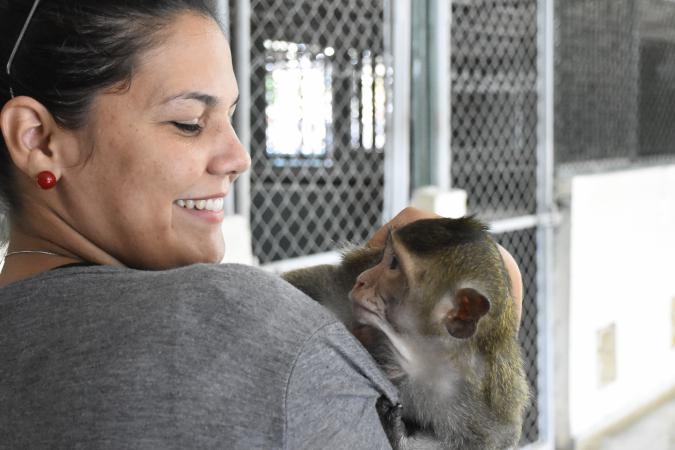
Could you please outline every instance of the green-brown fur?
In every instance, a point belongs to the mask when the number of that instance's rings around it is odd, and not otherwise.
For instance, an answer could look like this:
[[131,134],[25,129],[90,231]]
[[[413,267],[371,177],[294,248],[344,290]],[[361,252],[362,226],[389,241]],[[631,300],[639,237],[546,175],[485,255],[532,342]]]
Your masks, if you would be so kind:
[[[485,401],[497,415],[510,421],[520,423],[529,399],[529,390],[523,368],[521,350],[517,340],[519,324],[509,276],[497,246],[487,233],[485,225],[472,218],[456,219],[431,219],[415,222],[403,228],[396,233],[397,240],[407,247],[414,247],[418,252],[416,258],[419,266],[428,266],[423,260],[434,260],[433,265],[418,272],[417,286],[425,286],[424,300],[428,303],[422,308],[427,316],[443,293],[453,289],[455,285],[463,281],[477,279],[483,280],[485,293],[490,301],[490,312],[479,321],[476,333],[467,343],[473,351],[484,356],[488,365],[488,375],[480,384]],[[431,334],[439,330],[426,330]]]
[[[417,301],[423,302],[417,313],[426,318],[443,294],[453,290],[459,283],[480,280],[481,289],[490,302],[490,311],[479,321],[475,335],[465,340],[460,340],[447,336],[452,345],[446,356],[456,362],[456,366],[464,368],[466,359],[457,355],[479,354],[485,362],[486,374],[479,380],[479,374],[471,370],[465,371],[466,390],[463,394],[466,399],[464,421],[444,428],[444,422],[454,418],[436,417],[429,424],[450,448],[459,446],[465,448],[494,448],[508,441],[515,445],[519,437],[523,413],[529,399],[529,391],[524,373],[520,348],[517,341],[518,321],[508,274],[496,245],[487,233],[485,225],[472,218],[456,219],[430,219],[414,222],[395,231],[394,240],[411,252],[416,268],[412,284],[423,287],[415,295]],[[338,266],[320,266],[287,273],[284,278],[333,311],[351,330],[354,325],[347,296],[359,274],[377,263],[381,257],[381,249],[358,248],[344,254],[342,264]],[[426,335],[444,337],[444,330],[423,321],[428,326],[421,332]],[[424,412],[425,399],[421,399],[417,412],[422,418],[439,414]],[[457,428],[464,429],[469,438],[450,436]],[[408,390],[404,383],[400,389]]]
[[348,299],[348,295],[353,286],[358,275],[369,268],[374,266],[381,259],[382,249],[377,248],[360,247],[344,252],[341,265],[322,265],[300,269],[284,273],[282,277],[304,293],[329,309],[351,330],[354,325],[351,312],[351,304]]

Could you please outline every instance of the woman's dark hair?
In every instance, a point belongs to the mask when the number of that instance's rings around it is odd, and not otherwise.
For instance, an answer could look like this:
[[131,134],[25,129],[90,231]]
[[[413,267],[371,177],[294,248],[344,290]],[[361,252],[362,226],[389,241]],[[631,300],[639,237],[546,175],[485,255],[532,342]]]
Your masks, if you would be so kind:
[[[94,96],[103,90],[116,86],[123,86],[130,80],[140,54],[158,44],[162,29],[181,12],[191,11],[218,20],[212,4],[209,0],[42,0],[36,10],[12,62],[11,77],[7,76],[5,67],[34,1],[30,0],[0,0],[0,90],[0,108],[11,98],[10,85],[15,96],[24,95],[35,98],[50,111],[59,125],[68,129],[77,129],[86,123],[87,114]],[[12,190],[12,166],[5,143],[0,134],[0,199],[11,208],[18,208],[17,194]]]

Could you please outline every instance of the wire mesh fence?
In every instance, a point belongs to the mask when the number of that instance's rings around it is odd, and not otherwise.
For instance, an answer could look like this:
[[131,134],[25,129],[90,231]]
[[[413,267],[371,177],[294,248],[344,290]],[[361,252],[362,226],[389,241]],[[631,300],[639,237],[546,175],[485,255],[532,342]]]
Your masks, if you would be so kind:
[[535,213],[536,209],[536,156],[537,104],[536,83],[537,29],[535,0],[477,1],[452,1],[451,58],[451,121],[452,185],[468,191],[468,210],[478,212],[487,220]]
[[250,113],[251,135],[251,222],[254,254],[263,263],[332,250],[338,242],[362,242],[380,225],[383,206],[383,165],[387,106],[392,71],[385,65],[384,18],[385,1],[355,0],[340,2],[304,0],[251,0],[251,109]]
[[[251,5],[251,70],[252,108],[250,112],[252,168],[251,173],[251,219],[254,253],[264,263],[333,249],[336,242],[364,240],[378,227],[382,210],[384,140],[391,68],[385,65],[385,1],[314,1],[252,0]],[[454,0],[452,6],[451,86],[452,185],[468,191],[468,209],[488,221],[536,213],[537,51],[536,0],[483,1]],[[520,338],[526,359],[528,379],[535,395],[524,425],[522,444],[539,440],[537,341],[536,228],[501,233],[497,239],[518,258],[526,289]]]
[[[452,25],[451,32],[451,185],[468,191],[468,211],[488,221],[537,214],[537,182],[537,0],[531,0],[463,0],[451,2]],[[538,383],[537,312],[537,287],[536,282],[538,246],[535,227],[496,235],[497,240],[515,256],[523,274],[524,298],[520,337],[526,363],[527,376],[533,393],[533,400],[525,415],[521,444],[533,443],[539,439]]]
[[[489,222],[539,214],[537,200],[545,187],[538,184],[538,165],[554,162],[537,160],[538,104],[538,33],[549,32],[554,35],[554,93],[555,161],[557,173],[579,164],[600,169],[675,157],[675,2],[671,0],[554,0],[555,31],[538,29],[539,0],[453,0],[448,3],[452,19],[450,52],[451,82],[451,183],[468,192],[468,211]],[[255,255],[264,263],[333,249],[335,242],[364,240],[378,226],[382,209],[384,139],[392,68],[385,65],[386,0],[370,1],[251,0],[252,125],[251,220]],[[524,423],[522,445],[542,439],[538,396],[546,395],[536,383],[543,368],[539,367],[538,297],[547,287],[537,285],[543,243],[537,241],[537,227],[502,232],[495,238],[517,258],[523,275],[525,292],[520,340],[524,351],[528,379],[535,394]]]
[[627,164],[655,156],[675,157],[675,128],[672,123],[675,112],[675,2],[662,0],[621,0],[577,1],[557,0],[555,13],[558,36],[555,55],[555,71],[556,159],[558,164],[606,161],[607,167],[616,165],[617,159]]

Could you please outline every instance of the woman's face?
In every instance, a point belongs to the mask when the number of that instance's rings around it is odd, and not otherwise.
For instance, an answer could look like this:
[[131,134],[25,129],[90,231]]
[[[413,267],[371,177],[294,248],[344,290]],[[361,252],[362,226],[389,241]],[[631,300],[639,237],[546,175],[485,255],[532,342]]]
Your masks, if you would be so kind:
[[100,94],[94,102],[90,122],[77,134],[83,149],[92,149],[86,162],[66,172],[59,182],[65,189],[69,221],[76,230],[95,245],[127,266],[152,269],[168,268],[199,262],[219,262],[225,251],[221,228],[224,196],[230,195],[233,181],[250,166],[250,158],[235,134],[231,121],[238,95],[229,46],[221,30],[213,20],[187,12],[176,18],[157,47],[142,55],[128,90]]

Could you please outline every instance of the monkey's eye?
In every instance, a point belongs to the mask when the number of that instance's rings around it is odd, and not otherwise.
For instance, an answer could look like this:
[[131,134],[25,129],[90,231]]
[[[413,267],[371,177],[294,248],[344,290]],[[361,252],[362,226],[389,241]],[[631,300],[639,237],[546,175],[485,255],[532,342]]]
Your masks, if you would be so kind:
[[391,270],[395,270],[398,268],[399,264],[397,257],[394,255],[392,255],[389,266],[390,271]]

